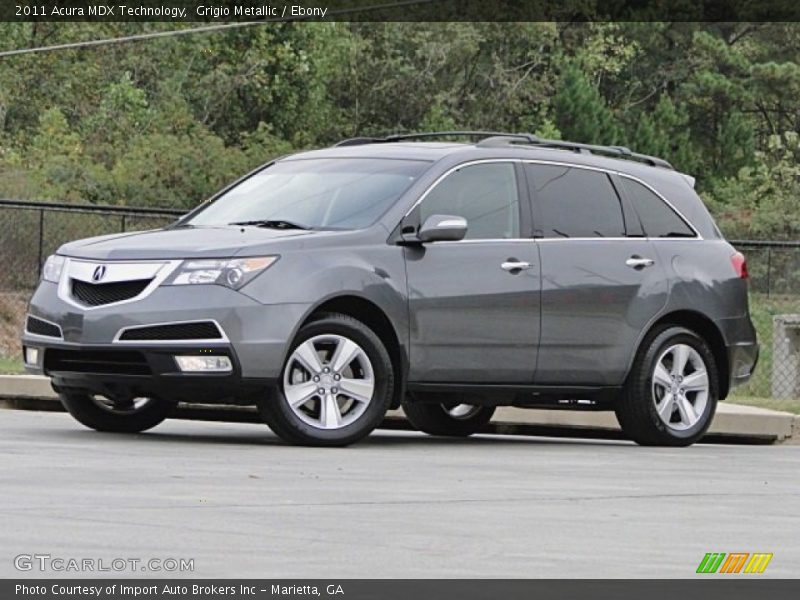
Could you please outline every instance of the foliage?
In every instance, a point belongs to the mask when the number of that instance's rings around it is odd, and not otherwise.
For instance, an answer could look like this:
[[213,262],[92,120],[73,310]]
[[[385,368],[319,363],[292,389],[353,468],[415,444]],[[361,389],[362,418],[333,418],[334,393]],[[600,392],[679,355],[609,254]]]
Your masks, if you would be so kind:
[[767,150],[756,152],[754,166],[742,168],[736,177],[725,180],[707,196],[707,201],[727,226],[728,232],[732,238],[745,239],[775,238],[780,239],[794,239],[800,231],[800,136],[795,132],[789,132],[784,136],[770,136]]
[[[692,176],[726,234],[739,237],[796,238],[800,235],[798,202],[797,135],[800,130],[800,23],[309,23],[276,24],[0,59],[0,196],[82,202],[190,207],[236,176],[282,153],[328,144],[344,137],[402,131],[469,128],[529,132],[590,143],[627,145],[639,152],[661,156]],[[175,27],[165,23],[38,23],[0,23],[0,50],[126,35]]]
[[579,142],[615,145],[619,141],[620,135],[619,127],[613,114],[606,104],[598,89],[589,82],[583,72],[575,65],[570,64],[565,69],[559,81],[558,90],[553,99],[553,107],[556,118],[556,124],[564,137]]

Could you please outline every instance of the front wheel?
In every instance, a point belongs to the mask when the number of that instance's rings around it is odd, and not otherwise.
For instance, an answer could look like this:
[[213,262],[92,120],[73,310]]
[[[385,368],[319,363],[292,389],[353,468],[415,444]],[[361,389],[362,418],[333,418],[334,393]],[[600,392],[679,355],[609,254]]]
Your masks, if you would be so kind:
[[460,402],[405,401],[402,406],[406,416],[413,426],[423,432],[437,436],[464,437],[469,436],[483,429],[490,421],[495,411],[495,407],[474,405]]
[[378,336],[363,323],[346,315],[330,314],[303,326],[293,344],[283,370],[280,384],[270,395],[259,400],[258,406],[262,416],[272,430],[281,438],[291,443],[318,446],[345,446],[362,439],[381,423],[391,402],[394,388],[394,372],[388,352]]
[[718,378],[714,357],[705,341],[692,331],[679,327],[671,326],[655,332],[645,341],[637,357],[616,409],[617,418],[624,432],[638,444],[653,446],[688,446],[700,439],[711,425],[718,399]]
[[86,392],[66,391],[58,394],[63,406],[77,421],[89,428],[104,432],[136,433],[153,428],[165,420],[172,412],[176,406],[175,402],[149,397],[110,397]]

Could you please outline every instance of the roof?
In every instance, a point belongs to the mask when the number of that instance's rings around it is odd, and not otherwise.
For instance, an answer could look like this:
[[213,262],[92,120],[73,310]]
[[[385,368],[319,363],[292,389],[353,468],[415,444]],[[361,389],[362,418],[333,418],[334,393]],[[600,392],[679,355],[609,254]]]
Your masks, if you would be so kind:
[[450,142],[401,142],[373,143],[343,146],[337,146],[297,153],[286,157],[282,160],[343,157],[352,158],[371,158],[417,160],[433,162],[446,158],[463,161],[502,158],[555,161],[587,166],[649,178],[673,178],[677,175],[686,176],[670,169],[655,167],[641,162],[597,154],[578,152],[569,149],[519,144],[500,146]]
[[368,158],[380,158],[435,161],[447,156],[475,146],[471,144],[452,142],[398,142],[383,144],[368,144],[344,146],[337,146],[297,153],[285,158],[290,159],[324,158],[335,157]]
[[[548,139],[525,133],[509,133],[486,131],[439,131],[389,135],[382,137],[359,137],[342,140],[331,148],[313,153],[303,153],[296,158],[320,156],[339,156],[364,157],[363,148],[369,158],[403,158],[421,160],[435,160],[451,154],[466,152],[469,148],[480,149],[497,149],[550,150],[567,151],[572,154],[598,156],[638,163],[666,170],[674,171],[674,167],[663,158],[637,153],[626,147],[587,144],[562,140]],[[462,138],[479,140],[469,144],[428,140],[443,139]],[[490,152],[490,156],[495,156],[495,152]]]

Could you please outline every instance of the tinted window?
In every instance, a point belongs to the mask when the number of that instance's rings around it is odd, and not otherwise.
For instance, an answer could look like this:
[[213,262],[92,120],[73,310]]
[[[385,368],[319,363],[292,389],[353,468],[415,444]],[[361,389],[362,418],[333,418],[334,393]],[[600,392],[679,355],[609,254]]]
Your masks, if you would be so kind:
[[518,194],[514,165],[510,163],[493,163],[468,166],[455,171],[438,184],[426,197],[420,207],[420,224],[429,216],[437,214],[459,216],[464,217],[468,223],[467,239],[503,239],[520,237]]
[[224,194],[188,222],[194,226],[219,225],[260,220],[285,220],[312,228],[357,229],[372,225],[430,164],[426,162],[382,159],[336,159],[307,159],[280,161],[248,178]]
[[546,237],[620,237],[625,235],[625,228],[620,201],[607,175],[600,172],[583,169],[549,165],[527,164],[529,178],[533,191],[534,201],[539,207],[538,216],[541,222],[535,223],[534,227]]
[[629,179],[623,178],[625,190],[639,216],[646,234],[650,237],[695,237],[695,233],[690,228],[664,201],[644,185]]

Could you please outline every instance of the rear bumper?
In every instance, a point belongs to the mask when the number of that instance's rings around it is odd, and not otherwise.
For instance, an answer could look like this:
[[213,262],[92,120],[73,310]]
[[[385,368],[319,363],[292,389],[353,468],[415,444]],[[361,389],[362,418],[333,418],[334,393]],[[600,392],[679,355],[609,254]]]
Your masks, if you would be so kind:
[[729,390],[748,382],[752,376],[758,361],[760,351],[755,329],[748,315],[739,318],[723,319],[717,322],[726,344],[726,348],[729,370]]
[[736,345],[728,347],[728,358],[731,371],[730,380],[730,389],[746,383],[750,380],[757,365],[760,351],[758,343],[741,343]]

